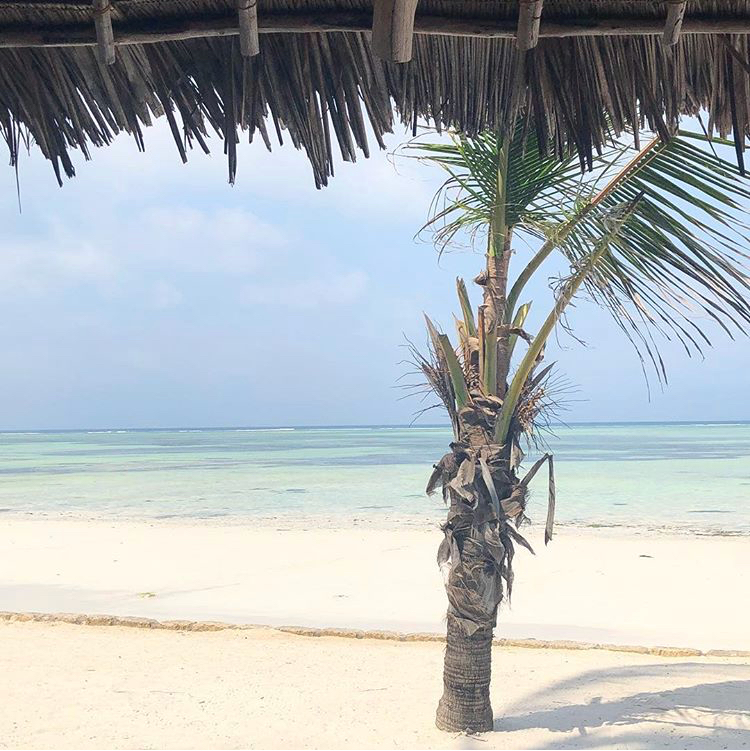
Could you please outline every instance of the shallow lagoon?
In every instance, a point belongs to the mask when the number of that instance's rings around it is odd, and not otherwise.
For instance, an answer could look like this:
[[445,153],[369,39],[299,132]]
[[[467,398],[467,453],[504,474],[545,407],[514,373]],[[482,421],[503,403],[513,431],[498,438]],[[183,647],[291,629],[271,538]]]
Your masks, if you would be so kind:
[[[0,433],[0,509],[7,513],[163,518],[188,517],[233,519],[251,516],[302,516],[314,519],[344,516],[359,519],[393,516],[439,521],[443,515],[441,499],[424,497],[423,490],[432,465],[445,451],[452,434],[447,427],[371,427],[328,428],[136,430]],[[627,525],[718,533],[750,533],[750,423],[616,424],[561,425],[547,440],[556,462],[559,522],[581,525]],[[532,519],[544,519],[547,481],[543,471],[532,485],[532,497],[528,511]]]

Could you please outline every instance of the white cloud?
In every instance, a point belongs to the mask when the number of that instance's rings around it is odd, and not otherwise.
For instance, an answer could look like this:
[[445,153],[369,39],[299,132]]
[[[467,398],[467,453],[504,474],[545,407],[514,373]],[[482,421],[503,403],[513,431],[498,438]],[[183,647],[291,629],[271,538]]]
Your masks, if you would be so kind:
[[[256,271],[269,251],[285,247],[290,239],[282,229],[263,221],[250,212],[240,209],[221,209],[210,211],[180,207],[164,207],[146,210],[137,225],[137,240],[145,263],[166,262],[173,270],[244,274]],[[148,238],[148,244],[143,243],[143,237]]]
[[5,243],[0,242],[0,287],[7,294],[34,295],[47,293],[52,288],[67,287],[81,283],[108,284],[118,273],[118,261],[105,249],[86,239],[78,239],[54,224],[43,237],[32,239],[12,239]]
[[173,285],[164,281],[158,281],[153,287],[151,297],[151,303],[153,307],[159,310],[163,310],[173,308],[179,305],[183,299],[183,294]]
[[89,242],[85,242],[79,245],[71,245],[56,250],[52,248],[46,248],[43,254],[45,262],[51,263],[54,269],[58,270],[71,280],[87,280],[96,281],[110,279],[116,274],[117,264],[113,257],[101,248],[95,246]]
[[[336,175],[325,189],[327,202],[333,201],[340,211],[350,217],[358,217],[363,223],[378,224],[385,220],[389,222],[404,221],[417,228],[425,218],[433,195],[443,177],[437,168],[423,165],[414,160],[376,150],[369,159],[361,158],[355,164],[347,163],[338,166]],[[403,136],[389,138],[388,147],[390,153],[407,138]]]
[[[129,295],[138,294],[138,286],[147,304],[159,307],[171,307],[179,302],[177,289],[168,276],[181,273],[223,274],[241,277],[258,272],[269,258],[277,261],[278,254],[291,242],[287,232],[242,209],[224,208],[209,210],[175,207],[157,207],[133,212],[130,207],[114,204],[103,208],[96,215],[68,216],[62,213],[36,225],[33,236],[6,234],[5,240],[0,240],[0,289],[11,295],[53,295],[81,285],[88,285],[108,294],[116,294],[118,288]],[[161,280],[154,289],[144,275],[158,271]]]
[[[192,285],[175,277],[182,274],[228,275],[235,295],[245,282],[244,299],[257,305],[279,293],[297,307],[319,307],[338,297],[344,304],[362,294],[366,276],[331,262],[328,249],[308,236],[298,237],[307,227],[284,212],[318,213],[328,222],[354,220],[363,228],[406,224],[408,234],[420,225],[439,174],[409,160],[397,160],[396,167],[372,141],[372,157],[353,164],[339,163],[327,189],[315,190],[307,157],[287,144],[268,153],[261,143],[240,146],[237,186],[226,184],[226,164],[218,137],[211,140],[212,155],[192,152],[188,166],[180,164],[166,124],[162,120],[146,132],[147,152],[141,155],[126,135],[119,136],[110,147],[95,150],[91,164],[76,156],[77,177],[57,189],[49,165],[36,150],[22,166],[21,177],[25,228],[36,219],[33,233],[0,240],[0,287],[12,294],[53,296],[84,284],[100,295],[126,297],[147,307],[177,305],[174,293],[154,292],[157,279],[189,299]],[[405,131],[388,138],[390,150],[408,138]],[[296,270],[292,282],[285,281],[291,267]],[[327,277],[321,268],[334,274]]]
[[[251,144],[241,140],[238,146],[238,168],[235,186],[228,185],[226,162],[221,141],[217,136],[207,139],[213,153],[206,155],[199,149],[190,150],[187,165],[181,163],[168,126],[162,117],[145,131],[146,152],[139,153],[132,138],[123,133],[108,147],[93,150],[91,162],[85,162],[76,154],[74,159],[79,176],[73,179],[97,186],[100,191],[119,200],[128,200],[134,193],[152,196],[185,195],[187,191],[210,187],[218,194],[280,200],[292,204],[302,201],[311,205],[325,205],[327,210],[336,209],[348,217],[355,217],[367,224],[378,225],[386,215],[391,221],[399,219],[411,222],[416,211],[420,220],[435,190],[443,178],[439,170],[422,165],[411,159],[391,157],[390,153],[411,138],[411,133],[396,124],[396,133],[386,136],[386,151],[380,150],[368,128],[370,158],[358,151],[356,164],[341,161],[335,148],[334,177],[330,178],[328,187],[316,191],[310,165],[304,152],[295,149],[288,140],[282,147],[275,143],[270,153],[259,139]],[[51,170],[46,164],[41,167],[53,181]],[[433,134],[430,140],[439,140],[446,137]],[[38,163],[42,158],[35,152],[32,157]],[[35,196],[29,195],[23,201],[32,202]]]
[[240,293],[243,303],[257,305],[282,305],[288,308],[308,309],[352,304],[362,297],[367,285],[367,276],[361,270],[343,273],[337,273],[326,276],[286,282],[260,283],[245,285]]

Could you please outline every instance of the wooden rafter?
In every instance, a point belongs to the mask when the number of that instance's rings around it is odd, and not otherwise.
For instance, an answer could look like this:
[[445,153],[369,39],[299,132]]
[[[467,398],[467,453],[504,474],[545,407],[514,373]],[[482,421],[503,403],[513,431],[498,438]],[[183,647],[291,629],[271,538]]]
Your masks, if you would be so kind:
[[96,41],[98,49],[100,60],[104,63],[109,65],[114,63],[116,58],[114,36],[112,24],[112,6],[110,0],[93,0],[93,9]]
[[260,52],[259,39],[258,14],[257,4],[258,0],[237,0],[237,5],[239,28],[240,46],[241,54],[246,57],[251,57],[256,55]]
[[[142,44],[206,37],[237,36],[239,32],[236,13],[224,16],[185,18],[117,23],[115,45]],[[321,11],[314,13],[264,12],[258,16],[258,33],[366,32],[372,28],[372,15],[366,12],[350,11]],[[657,19],[631,19],[624,17],[540,22],[539,38],[650,36],[663,36],[665,21]],[[485,38],[517,38],[517,22],[511,19],[481,18],[474,19],[431,15],[417,15],[414,21],[414,34]],[[0,28],[0,48],[96,46],[97,38],[93,29],[86,25],[69,25],[59,28],[23,30]],[[742,17],[704,17],[697,18],[685,17],[682,26],[682,34],[750,34],[750,15]]]
[[663,43],[668,46],[673,46],[678,42],[681,30],[683,25],[685,12],[687,4],[686,0],[667,0],[667,17],[662,37]]
[[516,43],[519,51],[526,51],[533,48],[537,45],[539,37],[543,0],[521,0],[519,7],[518,30],[517,28]]
[[374,5],[372,25],[372,47],[375,54],[382,59],[389,61],[402,63],[411,60],[412,56],[415,16],[418,0],[374,0]]

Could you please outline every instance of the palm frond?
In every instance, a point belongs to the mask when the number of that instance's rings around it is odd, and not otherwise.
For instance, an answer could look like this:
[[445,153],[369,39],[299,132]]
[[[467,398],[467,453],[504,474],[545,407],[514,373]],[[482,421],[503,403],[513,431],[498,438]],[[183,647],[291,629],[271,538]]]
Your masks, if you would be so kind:
[[550,336],[565,310],[579,289],[596,271],[598,266],[608,255],[611,246],[635,211],[643,195],[635,195],[626,207],[618,207],[605,223],[608,227],[607,232],[599,238],[592,251],[582,260],[577,269],[563,286],[552,310],[545,320],[519,365],[508,388],[495,429],[495,439],[501,444],[505,442],[523,390]]
[[[520,124],[512,136],[505,154],[501,135],[488,131],[472,138],[452,133],[450,143],[431,143],[415,140],[404,146],[407,156],[437,165],[449,175],[436,194],[428,220],[421,231],[430,230],[437,246],[442,250],[456,242],[457,237],[465,233],[471,237],[478,232],[485,232],[492,224],[499,209],[503,210],[505,224],[512,227],[524,223],[534,227],[555,204],[554,194],[564,184],[570,192],[580,185],[580,170],[578,158],[573,156],[560,160],[541,149],[534,133],[528,133]],[[500,184],[504,190],[498,192],[498,170],[507,172]]]
[[606,213],[642,194],[637,207],[611,244],[610,251],[585,282],[587,291],[595,301],[610,310],[618,324],[627,331],[637,348],[644,347],[660,375],[666,375],[651,332],[680,341],[688,353],[701,352],[710,341],[704,322],[711,321],[730,335],[745,330],[750,321],[750,279],[745,271],[750,243],[750,231],[744,215],[750,202],[750,185],[737,171],[736,167],[716,154],[698,146],[696,135],[680,133],[667,143],[658,145],[633,164],[626,178],[618,183],[561,243],[560,248],[574,264],[586,256],[593,245],[606,233]]

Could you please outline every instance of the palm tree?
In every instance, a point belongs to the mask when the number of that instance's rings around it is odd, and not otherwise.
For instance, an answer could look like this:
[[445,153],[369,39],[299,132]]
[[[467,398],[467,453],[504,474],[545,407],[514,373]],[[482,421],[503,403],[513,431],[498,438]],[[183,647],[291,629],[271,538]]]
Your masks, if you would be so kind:
[[[532,548],[521,534],[529,482],[544,464],[548,463],[549,491],[545,545],[553,535],[555,491],[552,455],[544,454],[521,478],[522,440],[534,443],[554,386],[553,365],[543,365],[545,346],[571,300],[581,287],[612,313],[644,362],[650,361],[660,379],[667,378],[654,333],[680,341],[690,355],[710,344],[704,323],[709,320],[729,334],[750,324],[749,280],[743,271],[749,229],[742,221],[742,209],[750,199],[750,190],[731,164],[720,158],[703,136],[680,131],[667,143],[655,138],[641,148],[613,142],[585,174],[574,156],[561,161],[547,156],[522,124],[511,136],[486,133],[472,139],[455,134],[447,144],[413,142],[407,146],[417,158],[437,165],[448,173],[426,225],[442,250],[466,232],[473,242],[486,242],[486,269],[474,280],[483,290],[483,301],[474,312],[464,281],[456,280],[461,314],[456,320],[458,347],[428,317],[429,351],[425,356],[413,349],[416,364],[450,416],[455,436],[449,451],[435,466],[426,490],[429,495],[440,486],[449,511],[437,557],[449,599],[443,693],[437,711],[437,726],[443,730],[481,732],[494,727],[490,698],[491,644],[499,603],[512,592],[514,548]],[[552,253],[563,253],[572,271],[557,287],[554,305],[534,337],[523,330],[531,302],[519,305],[526,285]],[[515,238],[525,235],[536,242],[537,251],[516,261],[522,267],[511,280],[510,266]],[[522,345],[526,348],[512,372],[513,354]]]

